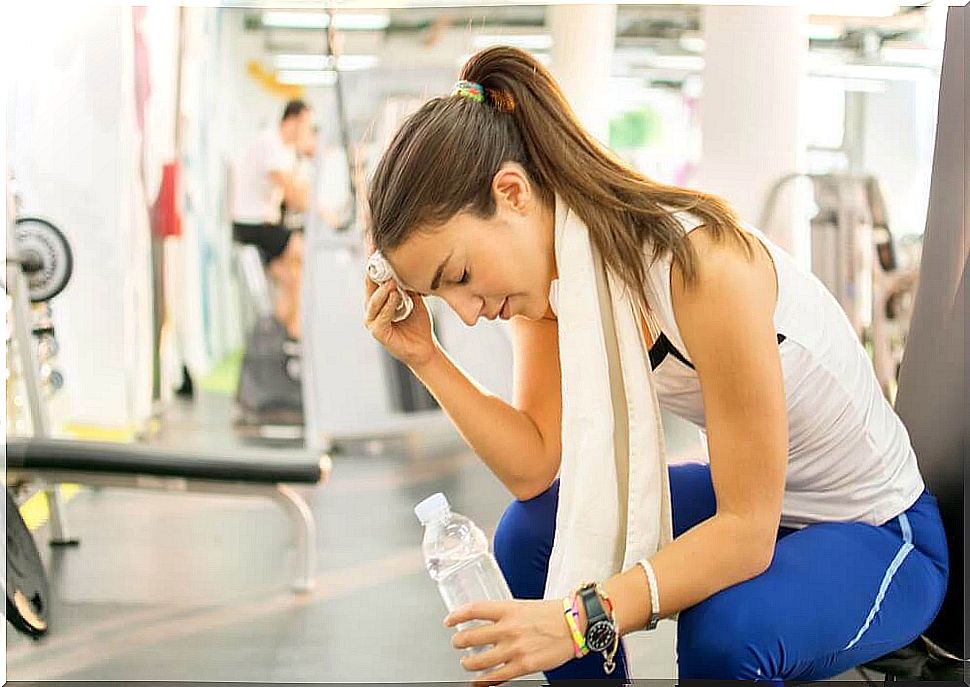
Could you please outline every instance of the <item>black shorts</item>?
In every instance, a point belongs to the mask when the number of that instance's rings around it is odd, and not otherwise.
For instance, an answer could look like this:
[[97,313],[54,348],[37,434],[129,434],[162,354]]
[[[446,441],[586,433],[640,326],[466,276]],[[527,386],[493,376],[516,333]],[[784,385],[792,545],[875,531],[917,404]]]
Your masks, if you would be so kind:
[[265,266],[282,255],[293,231],[282,226],[266,223],[260,225],[254,224],[233,223],[233,239],[240,243],[257,246]]

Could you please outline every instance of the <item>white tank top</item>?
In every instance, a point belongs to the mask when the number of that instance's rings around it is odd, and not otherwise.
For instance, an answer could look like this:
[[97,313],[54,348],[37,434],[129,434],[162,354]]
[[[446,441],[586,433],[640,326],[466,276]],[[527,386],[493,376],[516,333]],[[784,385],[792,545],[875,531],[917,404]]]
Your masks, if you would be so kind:
[[[778,293],[774,319],[783,371],[789,434],[789,453],[781,525],[798,529],[815,522],[854,521],[880,525],[911,507],[925,488],[907,430],[880,390],[870,361],[838,302],[814,275],[798,267],[788,254],[751,225],[742,225],[770,251],[778,277]],[[669,254],[648,268],[648,301],[653,309],[647,319],[654,343],[650,354],[660,405],[704,429],[704,408],[698,375],[693,368],[674,318],[670,285],[671,258]],[[677,214],[687,232],[701,223],[689,214]]]

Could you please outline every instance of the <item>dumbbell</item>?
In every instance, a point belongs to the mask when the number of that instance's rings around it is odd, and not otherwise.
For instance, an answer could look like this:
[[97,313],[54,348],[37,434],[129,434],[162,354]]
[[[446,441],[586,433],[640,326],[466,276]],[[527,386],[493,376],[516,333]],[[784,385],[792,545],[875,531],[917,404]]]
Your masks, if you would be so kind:
[[58,295],[68,284],[73,268],[73,256],[67,239],[57,227],[47,220],[36,217],[21,217],[16,220],[14,229],[19,262],[26,278],[29,299],[35,303],[46,302]]

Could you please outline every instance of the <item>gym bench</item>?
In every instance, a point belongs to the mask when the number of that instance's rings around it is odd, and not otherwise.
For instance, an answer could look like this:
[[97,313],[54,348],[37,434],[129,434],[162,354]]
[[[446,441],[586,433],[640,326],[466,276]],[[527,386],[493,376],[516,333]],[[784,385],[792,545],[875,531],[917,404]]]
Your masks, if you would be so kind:
[[[93,486],[129,489],[150,489],[173,492],[222,494],[268,498],[282,507],[293,528],[296,555],[292,589],[302,593],[312,588],[316,561],[316,525],[310,507],[291,485],[317,485],[325,483],[332,467],[329,455],[288,459],[247,458],[181,453],[138,446],[45,439],[7,438],[7,485],[38,479],[51,486],[61,483],[75,483]],[[64,517],[56,500],[51,505],[51,521],[54,543],[68,541]]]

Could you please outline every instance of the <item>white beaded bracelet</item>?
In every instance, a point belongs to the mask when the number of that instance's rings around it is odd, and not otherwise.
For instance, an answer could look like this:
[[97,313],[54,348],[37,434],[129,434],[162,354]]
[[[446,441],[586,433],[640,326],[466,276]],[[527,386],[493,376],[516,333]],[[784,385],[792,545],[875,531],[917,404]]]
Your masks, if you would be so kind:
[[652,565],[646,558],[638,560],[637,564],[641,566],[647,576],[650,590],[651,604],[651,616],[649,622],[643,629],[646,630],[651,630],[655,629],[660,619],[659,596],[656,578]]

